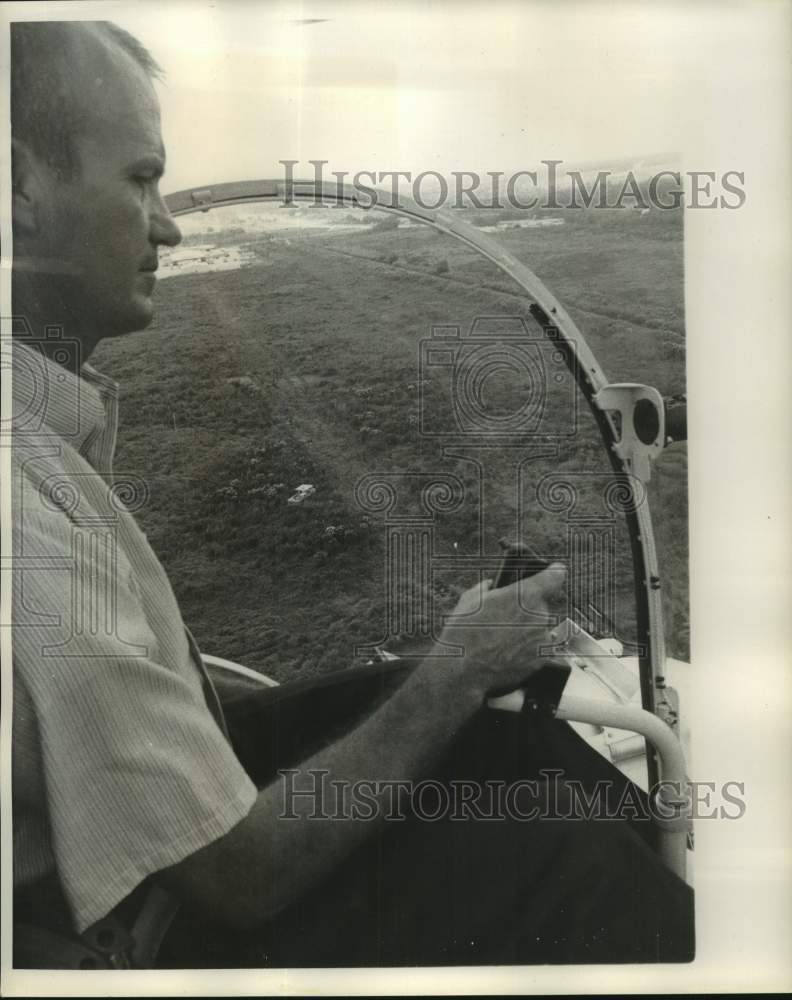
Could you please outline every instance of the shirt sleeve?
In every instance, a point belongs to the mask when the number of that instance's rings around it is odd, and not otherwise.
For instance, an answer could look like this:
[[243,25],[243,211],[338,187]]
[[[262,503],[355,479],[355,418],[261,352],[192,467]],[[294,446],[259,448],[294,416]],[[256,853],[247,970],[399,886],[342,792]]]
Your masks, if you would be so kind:
[[[52,554],[69,554],[72,544],[71,523],[67,517],[26,517],[23,548],[14,547],[14,667],[34,706],[40,737],[42,767],[52,848],[61,884],[80,932],[105,915],[149,875],[176,863],[227,833],[249,813],[257,793],[205,703],[200,683],[192,683],[190,663],[183,674],[158,662],[157,639],[150,629],[123,559],[74,560],[72,568],[59,567]],[[93,608],[75,606],[75,596],[90,592],[112,594],[113,617],[110,629]]]

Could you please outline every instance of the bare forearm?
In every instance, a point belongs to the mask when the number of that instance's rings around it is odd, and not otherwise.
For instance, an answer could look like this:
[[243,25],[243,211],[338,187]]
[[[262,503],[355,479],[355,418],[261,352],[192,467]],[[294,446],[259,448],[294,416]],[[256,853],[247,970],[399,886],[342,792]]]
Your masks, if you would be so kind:
[[[488,691],[510,685],[518,686],[537,665],[540,645],[547,642],[544,595],[557,589],[564,580],[563,567],[553,566],[532,578],[491,593],[482,584],[464,593],[456,609],[457,625],[449,624],[442,634],[449,643],[463,647],[466,655],[456,658],[431,657],[424,661],[387,702],[351,733],[302,763],[285,781],[279,780],[260,792],[249,815],[220,840],[199,851],[162,875],[178,891],[212,907],[231,923],[252,924],[278,912],[336,868],[384,821],[396,783],[417,779],[463,725],[480,708]],[[344,792],[366,781],[371,818],[354,817],[345,810]],[[526,619],[526,609],[539,613],[539,621]],[[307,787],[309,795],[291,794]]]
[[[225,917],[230,921],[249,925],[280,911],[334,869],[381,826],[398,793],[398,784],[419,778],[465,722],[479,709],[484,695],[465,675],[463,660],[431,657],[418,666],[389,700],[348,735],[319,752],[261,791],[249,815],[220,841],[188,859],[183,868],[198,896],[216,907],[219,898],[233,901]],[[369,818],[352,815],[348,808],[350,790],[368,781]]]
[[[287,895],[296,896],[333,868],[374,832],[394,803],[399,784],[421,777],[463,724],[480,708],[483,696],[461,680],[459,665],[435,659],[419,666],[391,698],[346,737],[319,752],[261,792],[254,808],[260,829],[272,827],[272,836],[269,840],[268,862],[292,873]],[[362,819],[350,809],[350,792],[362,782],[367,783],[370,818]]]

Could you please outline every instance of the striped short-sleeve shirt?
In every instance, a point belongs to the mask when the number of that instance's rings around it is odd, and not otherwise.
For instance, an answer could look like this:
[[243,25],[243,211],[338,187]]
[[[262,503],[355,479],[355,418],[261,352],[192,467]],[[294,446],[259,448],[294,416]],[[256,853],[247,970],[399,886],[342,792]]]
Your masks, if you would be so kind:
[[13,815],[15,887],[24,887],[56,872],[79,932],[103,917],[149,875],[173,864],[222,836],[250,812],[257,791],[234,755],[207,700],[206,681],[165,572],[132,515],[147,499],[146,483],[135,478],[113,477],[112,463],[116,435],[117,385],[85,364],[77,375],[24,343],[13,342],[12,502],[13,540]]

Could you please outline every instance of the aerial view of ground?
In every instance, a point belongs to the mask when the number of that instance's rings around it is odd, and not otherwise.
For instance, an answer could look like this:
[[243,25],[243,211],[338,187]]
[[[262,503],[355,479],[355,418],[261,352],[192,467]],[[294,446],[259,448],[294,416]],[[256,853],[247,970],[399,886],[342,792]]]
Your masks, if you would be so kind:
[[[169,573],[187,621],[203,650],[243,662],[282,681],[347,667],[362,655],[359,648],[385,641],[389,648],[415,649],[478,573],[470,557],[498,555],[498,538],[522,536],[542,556],[569,559],[571,519],[598,518],[613,537],[599,625],[629,644],[634,626],[632,570],[624,526],[601,506],[610,465],[586,406],[528,312],[529,302],[509,278],[467,247],[424,225],[400,225],[383,213],[248,206],[184,218],[185,242],[162,263],[155,324],[143,332],[101,344],[92,361],[123,384],[116,473],[142,476],[151,494],[138,518]],[[501,224],[492,234],[536,272],[569,310],[611,381],[646,383],[671,396],[685,390],[682,218],[654,210],[648,214],[627,210],[566,212],[553,225],[529,218],[526,225]],[[674,444],[655,463],[650,488],[666,603],[668,652],[688,659],[686,445]],[[432,572],[409,589],[409,558],[396,562],[393,539],[413,532],[428,549]],[[579,496],[574,512],[559,511],[540,497],[555,477],[572,483]],[[466,382],[460,366],[474,349],[484,358],[480,383],[470,363]],[[524,369],[509,362],[514,337],[521,338]]]

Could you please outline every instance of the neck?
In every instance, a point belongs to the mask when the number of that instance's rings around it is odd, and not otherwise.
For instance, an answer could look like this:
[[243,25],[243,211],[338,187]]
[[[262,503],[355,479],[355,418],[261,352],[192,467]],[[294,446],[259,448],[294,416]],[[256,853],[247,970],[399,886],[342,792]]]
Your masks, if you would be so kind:
[[12,282],[12,300],[15,336],[23,337],[52,360],[76,371],[91,355],[99,339],[85,318],[77,315],[63,294],[58,276],[25,271],[24,266],[18,268],[15,260]]

